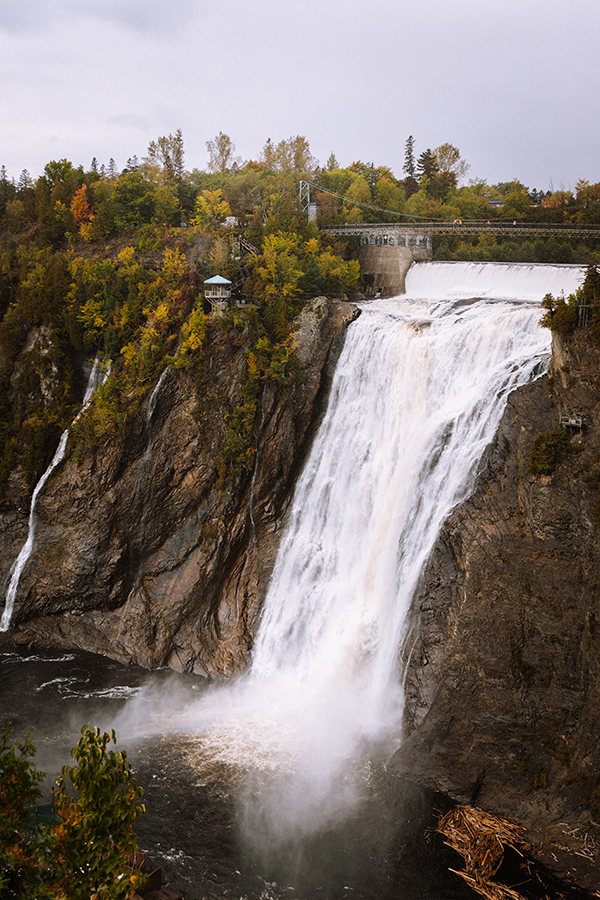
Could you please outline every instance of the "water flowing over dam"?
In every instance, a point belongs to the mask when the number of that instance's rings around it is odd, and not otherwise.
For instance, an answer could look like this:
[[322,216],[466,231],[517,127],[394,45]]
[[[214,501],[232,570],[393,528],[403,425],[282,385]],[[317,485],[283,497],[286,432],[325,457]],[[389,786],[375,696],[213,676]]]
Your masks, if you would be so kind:
[[422,570],[446,516],[471,492],[485,448],[492,440],[510,392],[546,371],[551,333],[539,326],[541,297],[548,291],[570,293],[581,282],[580,267],[423,263],[412,266],[405,296],[364,304],[360,318],[350,326],[334,378],[326,414],[296,488],[292,510],[270,584],[249,674],[225,689],[217,689],[186,710],[176,727],[201,736],[202,758],[217,758],[251,773],[243,818],[249,840],[270,845],[292,840],[342,816],[361,792],[367,758],[375,747],[399,741],[403,702],[400,652],[411,653],[406,619]]

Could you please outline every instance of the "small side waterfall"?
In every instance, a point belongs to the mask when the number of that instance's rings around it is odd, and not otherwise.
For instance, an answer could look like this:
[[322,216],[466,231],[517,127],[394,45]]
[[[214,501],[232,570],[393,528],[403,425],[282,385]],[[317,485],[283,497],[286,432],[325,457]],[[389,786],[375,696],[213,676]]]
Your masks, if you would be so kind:
[[550,333],[539,326],[541,300],[546,291],[571,293],[582,281],[581,267],[432,264],[416,264],[409,273],[406,297],[364,304],[362,315],[349,329],[333,382],[328,408],[295,492],[292,510],[270,583],[249,674],[230,687],[214,691],[186,711],[176,727],[198,735],[198,767],[216,759],[250,772],[242,821],[249,841],[271,847],[307,834],[345,814],[362,789],[365,761],[379,744],[398,740],[404,702],[398,652],[406,639],[407,617],[421,573],[445,518],[472,490],[483,452],[495,434],[509,392],[545,372],[549,358]]
[[[16,596],[21,574],[32,552],[35,533],[36,518],[35,513],[38,498],[53,471],[63,459],[67,444],[69,429],[67,428],[62,434],[56,451],[50,464],[38,482],[32,495],[28,525],[28,536],[14,564],[10,581],[6,596],[4,609],[0,622],[0,631],[6,632],[10,626]],[[93,393],[101,382],[108,377],[109,370],[102,367],[98,358],[96,356],[88,381],[83,401],[82,408],[75,421],[90,402]]]

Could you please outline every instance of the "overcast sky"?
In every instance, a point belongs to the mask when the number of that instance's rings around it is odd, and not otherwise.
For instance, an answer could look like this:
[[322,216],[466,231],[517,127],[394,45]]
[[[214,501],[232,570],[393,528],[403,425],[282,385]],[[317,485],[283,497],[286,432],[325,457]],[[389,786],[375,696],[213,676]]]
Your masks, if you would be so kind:
[[88,169],[93,157],[106,164],[112,156],[120,170],[130,156],[144,157],[151,139],[183,130],[186,169],[207,169],[206,142],[222,131],[229,135],[242,159],[257,159],[268,137],[276,142],[297,134],[307,137],[313,154],[323,166],[332,151],[343,166],[358,160],[388,166],[401,178],[406,137],[414,135],[416,154],[447,141],[457,146],[470,166],[469,176],[493,183],[518,178],[532,189],[572,188],[580,178],[600,182],[600,4],[599,0],[337,0],[39,0],[0,0],[0,162],[16,180],[24,167],[36,178],[49,160],[65,158]]

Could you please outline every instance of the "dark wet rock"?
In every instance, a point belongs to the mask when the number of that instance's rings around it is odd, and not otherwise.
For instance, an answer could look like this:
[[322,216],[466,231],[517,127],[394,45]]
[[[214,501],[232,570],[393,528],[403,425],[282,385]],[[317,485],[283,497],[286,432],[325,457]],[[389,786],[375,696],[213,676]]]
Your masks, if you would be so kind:
[[[224,336],[214,327],[201,371],[192,375],[179,370],[170,370],[162,382],[150,416],[147,408],[129,425],[123,440],[110,441],[77,465],[71,453],[38,500],[38,521],[34,550],[22,573],[11,629],[6,639],[24,645],[75,647],[149,667],[168,665],[177,670],[212,676],[229,676],[246,666],[294,481],[323,408],[323,400],[346,328],[359,311],[349,303],[319,299],[306,308],[297,321],[296,342],[303,383],[289,390],[267,382],[262,389],[256,421],[257,450],[252,471],[242,467],[219,484],[218,462],[227,433],[225,418],[228,409],[239,404],[246,375],[246,345],[243,335]],[[28,510],[12,504],[0,518],[1,557],[0,587],[7,588],[12,564],[26,538]]]
[[[392,768],[462,802],[473,803],[526,825],[529,837],[543,846],[547,860],[589,887],[597,887],[600,874],[600,779],[600,539],[596,509],[600,479],[600,355],[584,328],[569,338],[554,338],[550,375],[512,394],[474,493],[447,520],[425,572],[415,605],[412,653],[408,670],[404,744],[391,761]],[[537,434],[559,431],[559,415],[583,415],[583,429],[572,429],[571,445],[550,476],[530,473],[531,448]]]

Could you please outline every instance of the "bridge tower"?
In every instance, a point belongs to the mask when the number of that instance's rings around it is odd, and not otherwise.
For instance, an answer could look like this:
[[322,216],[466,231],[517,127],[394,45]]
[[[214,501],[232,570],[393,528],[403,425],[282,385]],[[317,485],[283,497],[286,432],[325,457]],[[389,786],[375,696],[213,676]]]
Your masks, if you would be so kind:
[[308,221],[318,221],[320,213],[320,204],[315,201],[311,202],[310,195],[310,183],[302,180],[299,183],[299,196],[301,208],[307,216]]

